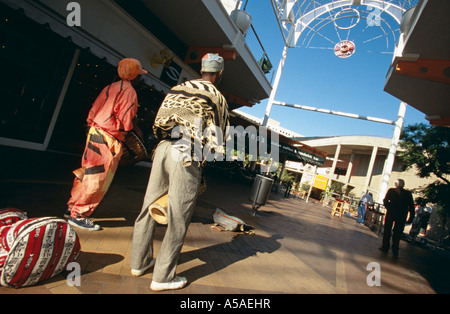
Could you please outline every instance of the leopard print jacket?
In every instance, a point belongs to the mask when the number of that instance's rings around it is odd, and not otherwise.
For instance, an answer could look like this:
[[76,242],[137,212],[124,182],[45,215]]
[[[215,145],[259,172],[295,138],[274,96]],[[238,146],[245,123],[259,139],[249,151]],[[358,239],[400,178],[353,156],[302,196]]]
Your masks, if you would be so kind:
[[153,128],[154,133],[159,140],[171,140],[176,142],[173,145],[184,153],[184,165],[189,165],[192,161],[196,161],[202,164],[207,161],[211,161],[218,156],[223,156],[226,130],[229,123],[228,106],[225,98],[215,86],[211,82],[200,79],[186,82],[174,87],[166,96],[156,116]]

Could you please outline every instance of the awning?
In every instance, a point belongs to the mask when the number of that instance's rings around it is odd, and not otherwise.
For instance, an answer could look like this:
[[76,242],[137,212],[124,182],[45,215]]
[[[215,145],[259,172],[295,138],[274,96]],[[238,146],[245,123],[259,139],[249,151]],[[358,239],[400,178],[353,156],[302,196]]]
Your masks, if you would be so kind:
[[294,161],[298,161],[309,164],[320,166],[324,163],[327,155],[328,154],[315,148],[309,146],[297,141],[293,140],[282,135],[279,135],[280,139],[280,152],[287,155],[287,159]]
[[[82,7],[81,26],[67,26],[67,2],[50,0],[35,1],[27,0],[0,0],[13,9],[22,10],[26,16],[38,23],[48,26],[51,30],[65,38],[69,38],[73,43],[83,49],[87,49],[94,55],[105,60],[115,67],[123,57],[132,56],[139,59],[149,73],[142,78],[148,85],[152,85],[158,90],[167,92],[171,87],[160,79],[159,69],[152,69],[152,61],[157,49],[159,54],[162,48],[167,48],[172,51],[179,67],[181,63],[188,66],[182,67],[186,72],[181,79],[199,75],[200,65],[193,56],[201,54],[204,48],[210,51],[233,51],[236,56],[232,59],[226,59],[225,72],[220,88],[231,107],[251,106],[268,97],[272,87],[261,69],[242,35],[231,19],[219,0],[211,1],[194,1],[174,0],[170,2],[145,0],[128,1],[124,0],[96,1],[81,0],[77,2]],[[157,19],[160,23],[149,23]],[[176,48],[182,46],[181,52]],[[161,33],[162,28],[166,31]]]
[[[91,53],[99,58],[104,59],[113,66],[117,66],[120,60],[124,58],[125,56],[103,43],[97,38],[88,33],[81,28],[77,27],[69,27],[65,19],[54,11],[34,1],[18,0],[0,0],[13,9],[23,11],[26,16],[37,23],[48,26],[51,30],[64,38],[67,38],[80,48],[88,50]],[[152,85],[158,90],[163,91],[167,91],[171,88],[149,73],[141,77],[148,85]]]

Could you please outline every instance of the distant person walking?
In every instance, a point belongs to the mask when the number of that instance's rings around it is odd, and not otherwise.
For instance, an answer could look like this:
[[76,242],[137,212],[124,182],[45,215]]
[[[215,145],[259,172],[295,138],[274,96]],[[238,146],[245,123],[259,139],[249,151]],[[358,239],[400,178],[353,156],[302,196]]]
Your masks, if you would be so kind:
[[[390,188],[387,192],[383,202],[387,210],[385,221],[384,232],[381,250],[386,253],[389,252],[391,235],[392,235],[392,253],[396,256],[398,256],[399,245],[400,239],[404,229],[405,223],[412,223],[415,215],[414,202],[411,192],[404,189],[405,181],[399,178],[395,184],[395,188]],[[407,222],[406,219],[409,211],[409,219]]]
[[367,211],[368,205],[374,205],[374,203],[373,196],[371,192],[367,192],[369,193],[365,193],[360,200],[358,208],[358,211],[357,222],[361,224],[364,224],[365,219],[365,215]]
[[292,182],[290,181],[286,183],[286,189],[284,197],[288,198],[290,195],[290,191],[292,186]]

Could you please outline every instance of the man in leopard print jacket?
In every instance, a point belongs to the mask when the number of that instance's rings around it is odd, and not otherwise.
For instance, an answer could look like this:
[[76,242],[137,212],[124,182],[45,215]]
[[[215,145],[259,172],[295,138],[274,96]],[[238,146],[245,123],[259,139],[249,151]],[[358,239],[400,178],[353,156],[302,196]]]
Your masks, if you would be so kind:
[[[187,282],[186,278],[176,276],[176,269],[179,257],[195,205],[201,178],[201,169],[204,162],[223,158],[223,146],[225,138],[226,128],[229,123],[227,101],[215,86],[220,82],[224,68],[224,60],[220,56],[209,53],[202,58],[202,78],[186,82],[174,87],[166,96],[157,114],[154,125],[154,133],[160,141],[154,153],[152,169],[142,209],[135,223],[131,259],[132,274],[138,276],[154,265],[151,289],[157,291],[164,290],[179,289],[185,286]],[[149,214],[148,207],[158,199],[168,193],[168,226],[159,252],[156,261],[153,255],[153,240],[156,222]]]

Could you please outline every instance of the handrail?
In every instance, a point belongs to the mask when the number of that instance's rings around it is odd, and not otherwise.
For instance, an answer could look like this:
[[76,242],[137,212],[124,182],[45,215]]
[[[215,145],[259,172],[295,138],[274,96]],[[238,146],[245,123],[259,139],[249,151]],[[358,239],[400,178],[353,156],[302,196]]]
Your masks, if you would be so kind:
[[[256,31],[252,24],[250,29],[246,35],[246,42],[250,50],[262,71],[265,75],[269,75],[273,67],[267,54]],[[271,78],[268,80],[270,81],[273,79]],[[273,72],[272,75],[273,78]]]

